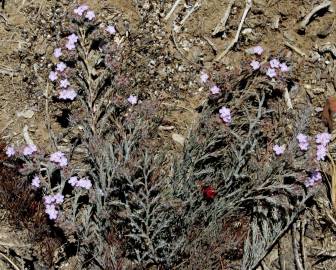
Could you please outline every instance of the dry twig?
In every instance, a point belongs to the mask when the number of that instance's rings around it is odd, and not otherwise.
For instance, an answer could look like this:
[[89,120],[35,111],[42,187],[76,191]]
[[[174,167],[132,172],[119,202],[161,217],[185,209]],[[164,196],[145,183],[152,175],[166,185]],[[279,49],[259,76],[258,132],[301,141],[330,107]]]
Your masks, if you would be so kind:
[[295,52],[299,54],[300,56],[305,57],[306,57],[306,55],[302,50],[297,47],[293,45],[288,42],[286,42],[285,45],[286,46],[293,50]]
[[182,0],[176,0],[176,1],[169,12],[168,13],[165,17],[164,20],[167,21],[171,16],[175,10]]
[[293,253],[294,257],[295,265],[296,265],[296,269],[300,270],[304,270],[304,269],[301,262],[299,254],[299,250],[298,243],[296,237],[296,233],[297,231],[296,226],[296,222],[294,222],[291,228],[292,238]]
[[196,2],[193,6],[188,12],[182,20],[181,22],[181,26],[185,25],[184,24],[191,15],[194,12],[201,6],[201,2],[200,4],[201,1],[197,1],[199,2]]
[[322,3],[314,8],[313,8],[311,12],[305,16],[305,17],[301,22],[299,26],[300,26],[300,29],[298,30],[304,31],[308,24],[311,20],[311,19],[314,15],[316,13],[321,10],[330,6],[331,5],[331,1],[327,0]]
[[304,239],[305,233],[306,220],[304,217],[301,222],[300,231],[300,242],[302,258],[302,264],[304,269],[307,269],[307,257],[305,247]]
[[[221,20],[217,25],[212,33],[212,35],[216,35],[218,33],[222,31],[225,31],[226,23],[230,14],[232,7],[235,1],[236,0],[230,0],[230,1],[224,15]],[[225,34],[224,32],[223,37]]]
[[238,42],[240,34],[242,28],[248,13],[252,6],[252,0],[246,0],[246,4],[241,20],[237,31],[235,37],[226,49],[219,55],[215,58],[215,61],[218,61],[227,54],[234,45]]

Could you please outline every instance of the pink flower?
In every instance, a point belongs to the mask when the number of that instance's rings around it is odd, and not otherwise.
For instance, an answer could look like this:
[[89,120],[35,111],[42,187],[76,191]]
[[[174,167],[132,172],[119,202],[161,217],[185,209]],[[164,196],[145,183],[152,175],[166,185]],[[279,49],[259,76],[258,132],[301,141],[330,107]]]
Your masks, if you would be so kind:
[[60,91],[59,95],[59,99],[68,100],[74,100],[77,95],[77,94],[73,89],[69,88],[68,89],[62,90]]
[[57,80],[57,72],[51,71],[49,74],[49,78],[52,82],[53,81]]
[[32,186],[36,187],[37,188],[41,187],[40,186],[40,178],[38,176],[34,176],[34,178],[32,180]]
[[74,44],[75,43],[78,41],[78,36],[75,34],[73,33],[67,37],[69,42]]
[[56,208],[54,204],[49,204],[51,205],[46,205],[46,212],[49,216],[49,219],[54,220],[56,219],[58,215],[58,210],[57,212]]
[[85,11],[88,10],[89,7],[86,5],[85,4],[78,6],[75,10],[74,8],[74,13],[80,16],[82,16]]
[[88,10],[85,16],[85,18],[86,18],[90,21],[94,19],[95,18],[95,14],[94,11],[90,10],[89,12]]
[[275,69],[271,68],[268,68],[267,73],[266,71],[266,75],[270,77],[271,78],[275,77],[277,75]]
[[255,60],[254,60],[250,63],[250,67],[251,66],[253,70],[258,70],[260,67],[260,62]]
[[219,94],[221,90],[220,89],[217,85],[215,85],[211,87],[211,90],[210,88],[211,93],[215,95],[215,94]]
[[53,196],[54,199],[56,204],[60,204],[63,203],[64,199],[64,196],[60,193],[58,193]]
[[274,154],[278,156],[283,154],[285,150],[285,145],[280,146],[278,145],[274,145],[273,147],[273,151],[276,153]]
[[60,87],[63,88],[67,88],[70,84],[68,80],[69,79],[63,79],[65,80],[60,80]]
[[55,48],[55,49],[53,54],[55,58],[58,58],[62,55],[61,48]]
[[312,172],[310,177],[305,181],[305,186],[308,187],[314,186],[316,183],[321,181],[322,180],[322,176],[320,172],[319,171],[315,171],[313,172]]
[[55,200],[54,196],[50,195],[47,195],[43,197],[45,205],[53,204],[55,201]]
[[8,146],[6,150],[6,153],[7,157],[11,157],[15,155],[16,152],[13,146]]
[[201,75],[200,76],[201,82],[205,83],[208,79],[209,78],[208,74],[207,74],[203,71],[201,71]]
[[76,185],[76,187],[80,187],[84,188],[88,190],[92,187],[92,185],[91,181],[87,178],[82,178],[80,179],[79,179]]
[[281,63],[280,66],[280,70],[283,72],[288,72],[289,70],[288,65],[287,67],[286,63]]
[[27,156],[32,155],[35,151],[36,153],[37,149],[36,145],[32,144],[28,144],[30,145],[25,146],[23,150],[23,155]]
[[68,179],[69,184],[73,187],[77,186],[78,181],[78,177],[74,176],[72,177],[70,177],[69,181]]
[[68,163],[67,158],[66,158],[64,153],[59,151],[57,152],[56,152],[50,155],[50,161],[56,163],[61,167],[63,167],[67,166]]
[[128,100],[129,103],[133,105],[137,104],[138,100],[137,96],[131,95],[130,95],[127,100]]
[[107,25],[106,31],[111,34],[115,34],[116,32],[116,30],[114,26],[109,25],[108,27]]
[[271,69],[272,68],[279,68],[280,66],[280,61],[279,63],[278,59],[272,59],[270,62]]
[[260,55],[263,53],[264,49],[260,46],[258,46],[260,45],[256,46],[252,48],[252,52],[255,54]]
[[332,137],[330,133],[326,132],[318,134],[316,136],[316,143],[323,145],[323,146],[327,146],[330,141]]
[[62,72],[64,71],[66,67],[67,67],[65,63],[61,62],[57,64],[56,69],[57,71]]
[[296,137],[299,143],[299,148],[303,151],[309,150],[308,149],[309,144],[308,139],[309,138],[305,135],[301,133],[296,136],[298,137]]
[[324,160],[327,154],[327,149],[325,145],[319,145],[317,146],[316,159],[319,161]]
[[76,45],[73,43],[72,42],[68,41],[65,46],[68,50],[72,50],[76,48]]
[[230,124],[232,120],[231,119],[231,114],[230,109],[226,108],[227,107],[222,107],[219,111],[220,115],[220,119],[221,117],[222,119],[226,124]]

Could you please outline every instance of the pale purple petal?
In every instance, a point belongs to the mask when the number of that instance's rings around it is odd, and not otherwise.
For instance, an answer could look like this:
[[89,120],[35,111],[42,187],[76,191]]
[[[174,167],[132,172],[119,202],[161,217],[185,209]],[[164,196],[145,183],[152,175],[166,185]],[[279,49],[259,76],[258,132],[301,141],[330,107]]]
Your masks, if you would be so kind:
[[63,88],[68,88],[66,87],[70,86],[70,84],[68,80],[69,79],[62,79],[64,80],[60,80],[60,87]]
[[89,7],[86,5],[85,4],[78,6],[75,10],[74,8],[74,13],[80,16],[82,16],[85,11],[88,10]]
[[220,117],[226,124],[230,124],[232,120],[231,118],[231,114],[230,109],[226,108],[227,107],[223,107],[219,110],[220,116]]
[[332,137],[330,133],[326,132],[318,134],[316,136],[316,143],[321,144],[324,146],[328,145],[328,144],[331,140]]
[[256,46],[252,48],[252,52],[255,54],[260,55],[263,53],[264,49],[260,46],[258,46],[260,45]]
[[219,94],[221,90],[220,89],[217,85],[215,85],[210,88],[211,93],[215,95],[215,94]]
[[58,193],[53,196],[56,204],[60,204],[63,203],[64,199],[64,196],[60,193]]
[[208,74],[203,71],[202,71],[200,76],[201,82],[205,83],[209,78]]
[[260,62],[255,60],[254,60],[250,63],[250,67],[251,66],[253,70],[258,70],[260,67]]
[[317,147],[316,158],[318,161],[323,161],[325,158],[327,154],[327,150],[326,146],[321,144],[322,145],[318,145]]
[[79,39],[77,35],[73,33],[67,37],[69,42],[74,43],[76,43],[78,40]]
[[56,70],[60,72],[63,72],[66,68],[67,67],[65,63],[61,62],[56,65]]
[[65,46],[68,50],[72,50],[76,48],[76,47],[75,43],[68,41]]
[[15,155],[16,152],[14,147],[12,146],[8,146],[6,150],[6,153],[7,157],[11,157]]
[[278,59],[272,59],[270,62],[271,69],[272,68],[279,68],[280,67],[280,63]]
[[37,188],[41,187],[40,186],[40,178],[38,176],[34,176],[34,178],[32,180],[32,186],[36,187]]
[[59,58],[62,54],[61,48],[55,48],[54,53],[53,54],[55,58]]
[[274,154],[278,156],[283,154],[285,150],[285,145],[280,146],[278,145],[274,145],[273,147],[273,151],[276,153]]
[[52,82],[53,81],[57,80],[57,72],[51,71],[49,74],[49,78]]
[[33,153],[37,151],[37,149],[36,145],[30,144],[26,146],[25,146],[23,150],[23,155],[24,155],[28,156],[33,154]]
[[280,70],[283,72],[288,72],[289,70],[288,65],[287,67],[286,63],[281,63],[280,66]]
[[74,187],[77,186],[78,181],[78,177],[74,176],[72,177],[70,177],[70,179],[68,181],[70,185]]
[[95,18],[95,14],[94,11],[90,10],[89,12],[88,10],[85,16],[85,18],[86,18],[90,21],[94,19]]
[[277,75],[275,69],[271,68],[267,68],[269,69],[267,70],[266,75],[271,78],[275,77]]
[[116,32],[116,30],[114,26],[109,25],[108,27],[107,25],[106,31],[111,34],[115,34]]
[[69,88],[70,89],[61,90],[59,94],[59,99],[68,100],[74,100],[77,95],[77,94],[74,90]]
[[127,100],[128,100],[129,103],[133,105],[137,104],[138,100],[137,96],[131,95],[130,95]]

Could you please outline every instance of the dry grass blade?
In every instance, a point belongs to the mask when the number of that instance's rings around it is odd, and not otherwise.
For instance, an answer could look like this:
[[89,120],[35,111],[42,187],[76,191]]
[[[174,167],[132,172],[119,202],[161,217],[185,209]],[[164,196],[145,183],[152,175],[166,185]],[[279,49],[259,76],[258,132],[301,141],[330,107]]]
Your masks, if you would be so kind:
[[336,209],[336,166],[335,162],[329,153],[328,155],[331,162],[330,166],[331,184],[331,197],[332,205],[335,211]]

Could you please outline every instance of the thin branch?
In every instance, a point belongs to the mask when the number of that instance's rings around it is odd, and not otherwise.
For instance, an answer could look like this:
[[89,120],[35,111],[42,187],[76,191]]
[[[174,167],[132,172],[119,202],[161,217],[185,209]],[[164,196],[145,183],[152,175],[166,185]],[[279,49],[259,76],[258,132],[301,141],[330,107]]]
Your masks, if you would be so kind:
[[252,0],[246,0],[246,5],[237,31],[235,37],[226,49],[219,55],[215,58],[215,61],[220,61],[231,49],[234,45],[238,42],[240,34],[242,28],[248,13],[252,6]]

